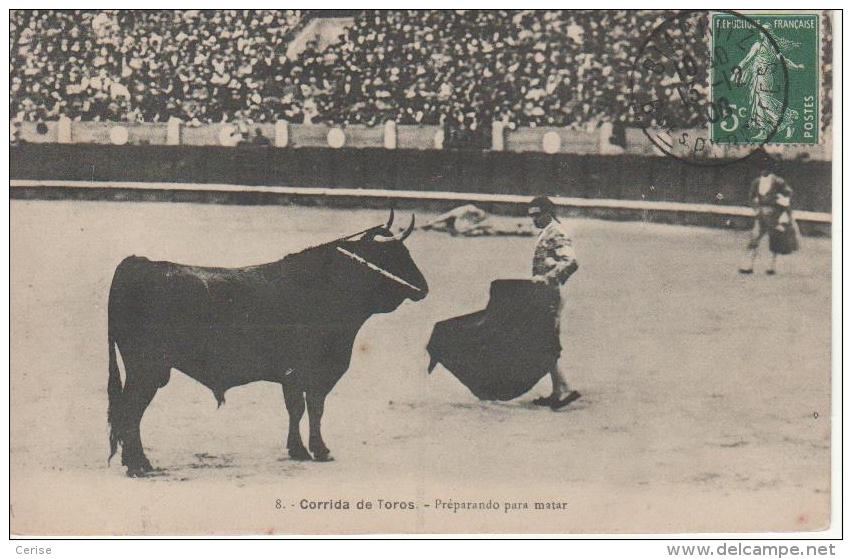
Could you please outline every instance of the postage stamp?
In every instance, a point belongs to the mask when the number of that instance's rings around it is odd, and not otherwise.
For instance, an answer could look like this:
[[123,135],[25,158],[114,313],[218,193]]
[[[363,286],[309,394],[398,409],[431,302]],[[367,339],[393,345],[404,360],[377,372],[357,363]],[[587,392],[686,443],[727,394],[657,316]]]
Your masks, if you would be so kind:
[[711,141],[720,144],[819,144],[820,101],[819,88],[820,29],[819,15],[804,13],[734,15],[726,13],[713,13],[711,27],[712,45],[711,90],[712,101],[715,106],[725,105],[730,108],[727,117],[711,123]]

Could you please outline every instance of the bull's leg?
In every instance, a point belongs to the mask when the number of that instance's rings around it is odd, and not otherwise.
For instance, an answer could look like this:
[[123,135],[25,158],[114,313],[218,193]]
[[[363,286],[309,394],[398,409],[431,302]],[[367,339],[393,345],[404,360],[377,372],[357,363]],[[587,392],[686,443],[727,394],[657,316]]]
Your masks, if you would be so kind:
[[308,452],[303,443],[300,432],[300,422],[305,410],[305,404],[304,393],[300,390],[286,387],[282,387],[284,395],[286,407],[289,415],[289,426],[287,442],[287,447],[290,458],[297,460],[310,460],[311,456]]
[[327,393],[314,391],[309,390],[306,394],[307,406],[310,427],[309,444],[309,449],[313,453],[315,461],[329,461],[333,460],[327,447],[322,439],[321,430],[321,420],[324,409],[324,403]]
[[136,382],[128,382],[123,394],[124,414],[122,422],[122,464],[127,467],[127,475],[131,477],[141,476],[154,469],[144,453],[140,434],[141,421],[145,411],[155,395],[159,386],[154,377],[143,377]]

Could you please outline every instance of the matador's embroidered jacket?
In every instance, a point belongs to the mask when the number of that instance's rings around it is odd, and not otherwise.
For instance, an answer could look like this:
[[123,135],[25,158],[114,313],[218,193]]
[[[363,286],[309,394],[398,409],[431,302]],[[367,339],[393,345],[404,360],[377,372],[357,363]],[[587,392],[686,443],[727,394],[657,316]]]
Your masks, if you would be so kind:
[[533,276],[543,277],[549,285],[557,287],[565,283],[570,276],[578,269],[578,264],[570,235],[562,224],[554,219],[542,230],[537,240],[534,253],[532,270]]

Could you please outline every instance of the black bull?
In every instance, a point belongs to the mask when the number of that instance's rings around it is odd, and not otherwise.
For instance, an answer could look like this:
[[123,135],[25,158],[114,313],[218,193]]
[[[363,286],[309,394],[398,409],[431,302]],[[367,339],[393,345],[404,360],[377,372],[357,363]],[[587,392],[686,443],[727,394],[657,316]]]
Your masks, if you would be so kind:
[[[108,316],[109,365],[108,393],[111,455],[122,445],[122,462],[131,476],[153,470],[141,447],[140,419],[159,388],[167,385],[172,367],[210,388],[221,406],[227,389],[261,380],[281,383],[289,418],[288,450],[291,458],[303,460],[311,458],[301,439],[298,426],[307,405],[310,427],[309,448],[316,461],[331,459],[320,430],[325,398],[349,366],[354,340],[365,321],[373,314],[392,312],[406,299],[418,301],[428,294],[427,284],[403,243],[413,227],[413,221],[406,232],[393,237],[389,224],[370,229],[355,240],[340,240],[287,256],[277,262],[242,268],[214,268],[190,266],[130,256],[120,263],[115,272],[109,295]],[[122,357],[126,377],[123,387],[116,357],[116,345]]]

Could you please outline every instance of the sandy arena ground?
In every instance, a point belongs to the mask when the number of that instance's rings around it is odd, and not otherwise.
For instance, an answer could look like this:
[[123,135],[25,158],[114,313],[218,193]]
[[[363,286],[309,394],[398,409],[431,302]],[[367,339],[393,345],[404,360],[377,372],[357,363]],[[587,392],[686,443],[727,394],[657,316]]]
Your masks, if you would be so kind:
[[[564,359],[581,400],[559,414],[533,407],[529,400],[550,390],[546,379],[528,395],[507,403],[479,402],[442,367],[427,376],[425,345],[434,322],[484,307],[491,279],[528,276],[533,238],[454,238],[438,233],[416,232],[406,243],[430,284],[430,295],[420,303],[407,302],[393,314],[373,316],[359,334],[351,368],[328,398],[323,428],[336,462],[298,463],[285,458],[286,414],[278,385],[258,383],[227,392],[227,404],[218,410],[212,393],[179,372],[158,394],[142,422],[147,457],[166,473],[147,479],[127,479],[117,459],[107,468],[106,384],[107,378],[106,301],[113,269],[129,254],[201,265],[237,266],[261,263],[385,220],[385,212],[176,204],[11,201],[11,468],[12,532],[19,534],[177,534],[411,532],[515,532],[560,533],[770,531],[819,529],[828,525],[830,466],[830,241],[804,238],[801,252],[781,261],[779,277],[737,275],[746,233],[635,223],[570,220],[582,268],[572,279],[563,332]],[[495,501],[499,510],[452,512],[435,501]],[[415,510],[356,510],[359,499],[414,502]],[[301,510],[303,502],[348,499],[350,510]],[[567,502],[562,510],[534,511],[535,501]],[[506,502],[529,502],[532,510],[506,510]]]

